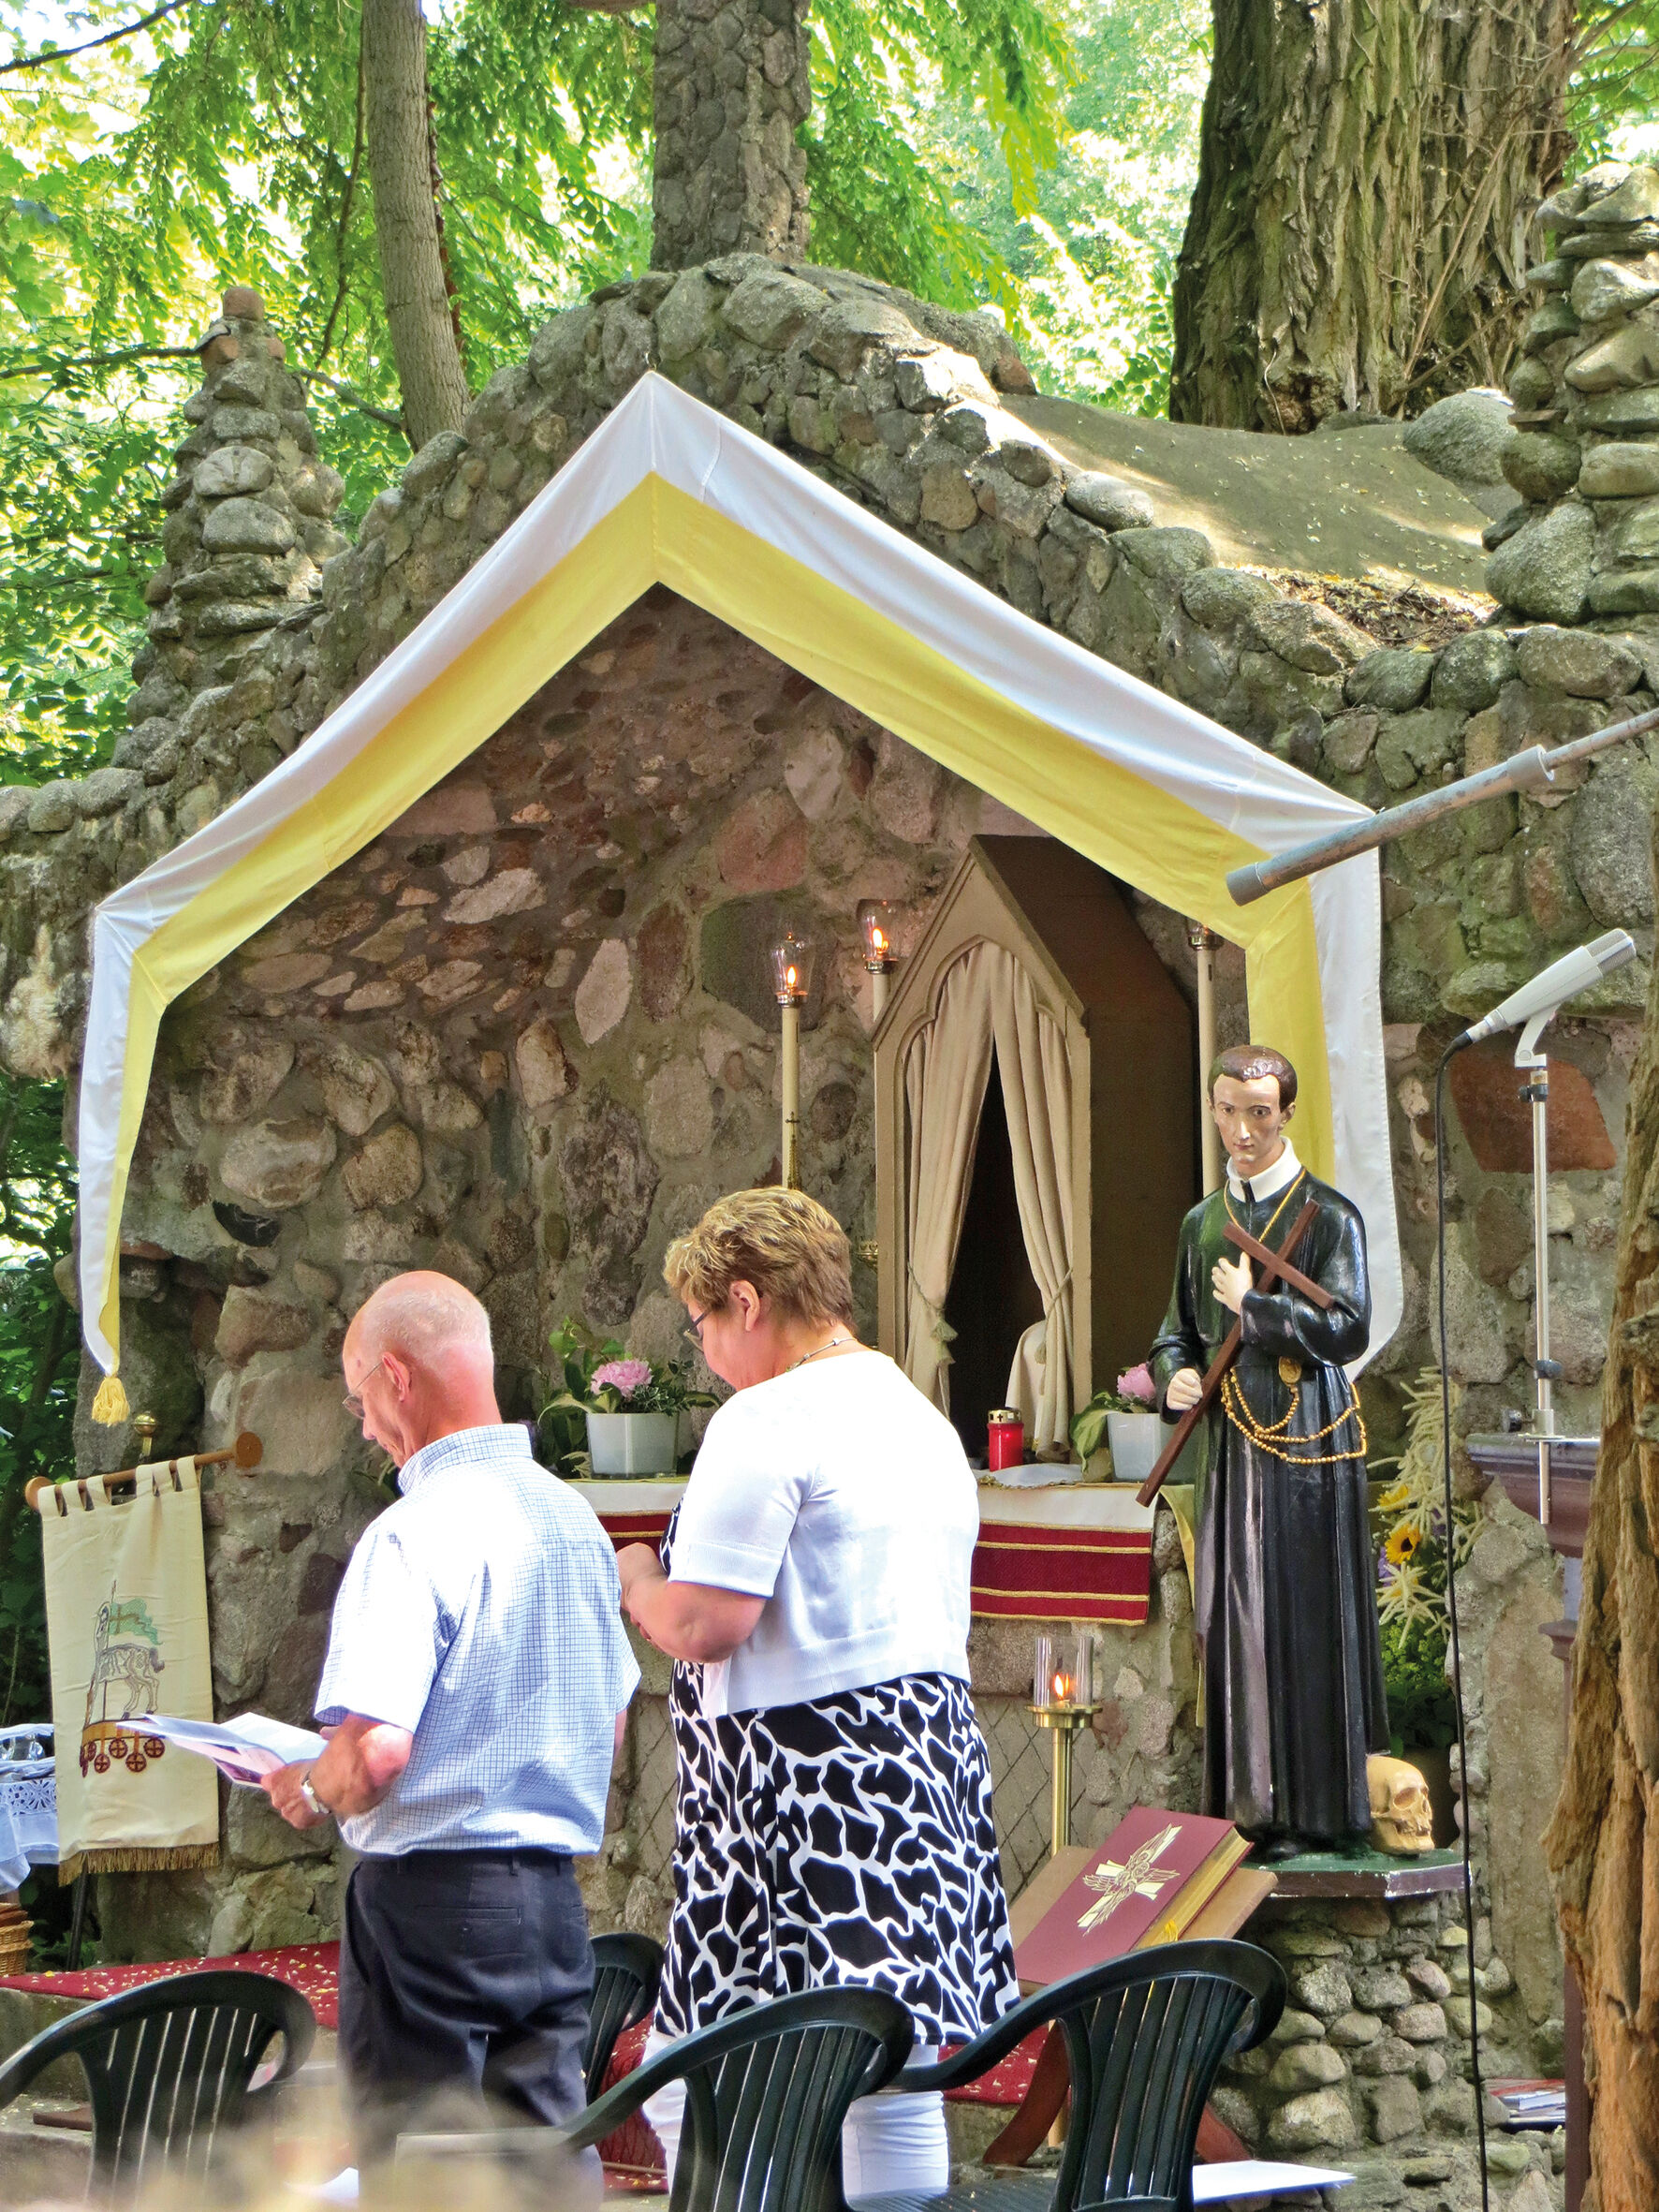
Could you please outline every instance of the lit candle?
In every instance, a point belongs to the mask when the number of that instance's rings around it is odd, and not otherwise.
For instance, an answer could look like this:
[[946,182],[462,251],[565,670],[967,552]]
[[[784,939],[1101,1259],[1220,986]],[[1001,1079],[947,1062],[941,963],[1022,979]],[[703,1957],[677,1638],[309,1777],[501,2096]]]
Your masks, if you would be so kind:
[[859,911],[865,944],[865,966],[872,978],[872,998],[873,1021],[878,1025],[888,1002],[894,957],[888,907],[883,902],[869,902]]
[[771,951],[775,994],[781,1010],[781,1054],[782,1121],[781,1178],[784,1188],[800,1187],[799,1149],[800,1010],[812,986],[812,950],[789,930]]
[[1062,1670],[1057,1670],[1052,1678],[1052,1703],[1057,1705],[1070,1704],[1074,1700],[1075,1684],[1072,1677]]

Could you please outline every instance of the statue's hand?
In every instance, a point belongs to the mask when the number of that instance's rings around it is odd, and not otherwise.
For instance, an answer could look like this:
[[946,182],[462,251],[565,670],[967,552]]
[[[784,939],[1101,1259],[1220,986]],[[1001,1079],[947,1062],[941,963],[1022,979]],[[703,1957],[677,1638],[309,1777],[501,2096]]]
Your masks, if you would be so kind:
[[1217,1261],[1212,1270],[1211,1282],[1213,1292],[1219,1304],[1235,1314],[1240,1313],[1243,1297],[1254,1286],[1248,1259],[1243,1259],[1235,1264],[1224,1258]]
[[1169,1383],[1165,1401],[1168,1409],[1178,1413],[1186,1411],[1197,1403],[1201,1394],[1202,1379],[1197,1368],[1187,1367],[1176,1372]]

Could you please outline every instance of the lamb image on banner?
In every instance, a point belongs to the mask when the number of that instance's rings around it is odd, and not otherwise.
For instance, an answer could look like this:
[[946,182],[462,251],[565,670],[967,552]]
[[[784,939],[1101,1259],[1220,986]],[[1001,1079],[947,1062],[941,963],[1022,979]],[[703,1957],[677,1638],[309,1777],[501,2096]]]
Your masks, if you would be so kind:
[[41,1522],[51,1672],[61,1881],[72,1881],[81,1870],[134,1871],[213,1865],[217,1859],[217,1790],[213,1767],[200,1760],[166,1757],[167,1745],[144,1725],[161,1708],[177,1717],[212,1720],[213,1709],[199,1481],[194,1459],[139,1467],[131,1499],[111,1500],[104,1478],[43,1487],[36,1500]]

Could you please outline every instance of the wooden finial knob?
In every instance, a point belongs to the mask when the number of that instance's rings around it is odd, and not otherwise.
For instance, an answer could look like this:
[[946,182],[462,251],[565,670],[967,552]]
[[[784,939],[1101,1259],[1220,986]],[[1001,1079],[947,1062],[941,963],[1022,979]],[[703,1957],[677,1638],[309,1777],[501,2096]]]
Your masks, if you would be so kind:
[[258,1465],[262,1457],[262,1441],[255,1432],[243,1431],[237,1438],[233,1448],[234,1461],[238,1467],[246,1472]]

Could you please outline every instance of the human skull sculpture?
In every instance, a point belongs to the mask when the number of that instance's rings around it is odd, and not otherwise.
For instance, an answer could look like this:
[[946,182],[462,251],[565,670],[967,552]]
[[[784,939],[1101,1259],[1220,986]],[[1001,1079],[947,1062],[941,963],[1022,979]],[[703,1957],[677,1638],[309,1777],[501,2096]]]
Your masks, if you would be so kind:
[[1367,1761],[1369,1795],[1373,1822],[1371,1840],[1377,1851],[1397,1855],[1415,1855],[1433,1849],[1431,1805],[1422,1772],[1407,1762],[1374,1753]]

